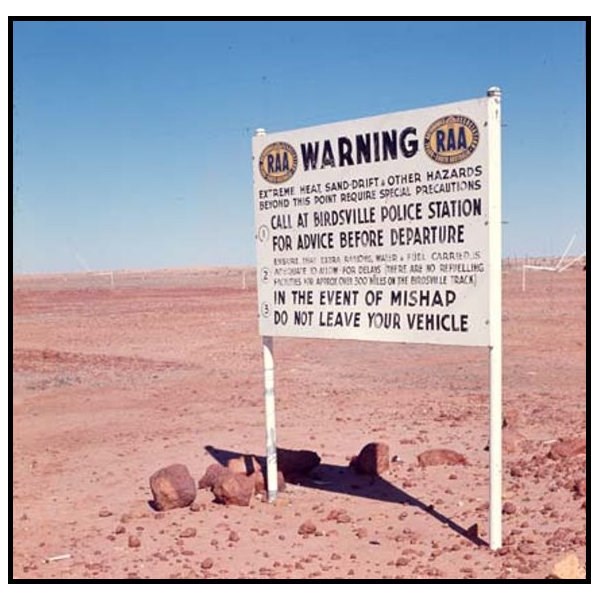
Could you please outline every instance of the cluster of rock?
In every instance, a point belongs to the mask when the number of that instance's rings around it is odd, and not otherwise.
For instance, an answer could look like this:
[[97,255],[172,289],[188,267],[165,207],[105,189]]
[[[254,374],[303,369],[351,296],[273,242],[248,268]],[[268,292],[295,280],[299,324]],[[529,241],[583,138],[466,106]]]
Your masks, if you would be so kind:
[[584,500],[580,507],[585,509],[587,488],[586,475],[586,438],[562,438],[552,442],[549,446],[544,443],[538,445],[535,454],[528,456],[521,455],[512,460],[507,460],[508,475],[516,481],[520,479],[530,479],[536,482],[543,480],[548,481],[549,490],[554,491],[559,488],[565,488],[571,492],[575,500]]
[[[150,487],[152,492],[154,508],[161,511],[189,506],[193,503],[196,497],[197,489],[211,489],[217,502],[228,505],[249,506],[255,495],[266,493],[267,482],[265,460],[253,455],[243,455],[229,459],[226,466],[216,463],[209,466],[197,485],[186,466],[181,464],[174,464],[159,470],[150,477]],[[317,453],[307,450],[299,450],[277,449],[278,479],[278,491],[284,490],[286,482],[295,482],[306,475],[320,464],[321,459]]]
[[[390,469],[390,459],[389,446],[384,443],[370,443],[363,447],[359,455],[352,457],[350,465],[357,473],[368,475],[379,475]],[[468,465],[467,459],[461,454],[453,450],[443,449],[434,449],[425,451],[418,455],[417,460],[419,466],[423,467],[443,465]]]
[[[253,455],[239,455],[210,465],[197,483],[184,464],[174,464],[156,471],[149,479],[153,498],[152,506],[157,510],[162,511],[190,506],[193,511],[198,488],[211,490],[216,502],[226,505],[249,506],[256,496],[267,495],[266,459]],[[543,452],[530,456],[508,461],[507,470],[510,478],[550,479],[553,488],[565,487],[573,493],[575,499],[583,499],[582,509],[586,506],[587,481],[585,475],[586,454],[587,446],[585,438],[563,438],[541,445]],[[277,486],[279,491],[285,490],[286,483],[296,483],[304,481],[321,462],[319,455],[311,450],[277,449]],[[390,470],[390,463],[398,462],[398,457],[390,458],[389,446],[381,442],[373,442],[364,446],[358,454],[350,459],[349,468],[359,475],[377,477]],[[451,449],[438,448],[424,451],[417,455],[417,464],[422,467],[470,465],[465,456]],[[586,579],[586,566],[580,563],[575,553],[571,552],[558,560],[547,577],[554,579]],[[573,545],[585,545],[585,536],[566,527],[561,527],[545,542],[548,546],[560,550]],[[310,519],[300,525],[297,532],[304,537],[324,534]],[[523,542],[515,546],[508,540],[498,553],[505,556],[514,547],[519,554],[531,554],[533,550]],[[348,524],[352,519],[344,509],[332,509],[325,520]],[[515,430],[517,414],[506,412],[503,427],[503,437]],[[501,512],[508,517],[520,513],[515,502],[505,501]],[[478,525],[473,525],[467,532],[467,538],[478,539]],[[181,533],[181,537],[195,537],[196,528],[188,528]],[[137,547],[140,543],[136,536],[130,536],[129,547]],[[111,512],[103,508],[98,516],[111,516]],[[364,538],[365,531],[358,529],[356,535]],[[552,505],[545,505],[541,512],[552,510]],[[125,532],[123,527],[114,533]],[[510,452],[504,443],[504,452]]]
[[[199,489],[210,489],[214,495],[217,502],[230,505],[248,506],[255,494],[265,494],[267,490],[266,465],[265,460],[252,455],[245,455],[229,459],[226,466],[219,464],[214,464],[210,466],[198,484]],[[297,450],[277,449],[277,487],[279,491],[284,491],[286,482],[295,482],[306,475],[320,464],[321,459],[317,453],[307,450]]]
[[[186,466],[182,464],[174,464],[158,470],[150,478],[150,486],[153,497],[152,505],[156,510],[161,511],[190,506],[196,500],[197,489],[209,489],[214,495],[216,502],[228,505],[249,506],[254,496],[267,494],[266,459],[251,455],[241,455],[229,459],[226,465],[215,463],[209,466],[197,485]],[[320,464],[321,458],[317,453],[309,450],[292,450],[278,448],[277,453],[277,463],[278,491],[284,491],[286,483],[298,483]],[[358,454],[350,459],[350,467],[358,474],[363,475],[378,476],[390,469],[390,458],[389,445],[378,442],[365,445]],[[419,466],[468,464],[464,456],[454,451],[445,449],[437,449],[424,452],[418,456]]]

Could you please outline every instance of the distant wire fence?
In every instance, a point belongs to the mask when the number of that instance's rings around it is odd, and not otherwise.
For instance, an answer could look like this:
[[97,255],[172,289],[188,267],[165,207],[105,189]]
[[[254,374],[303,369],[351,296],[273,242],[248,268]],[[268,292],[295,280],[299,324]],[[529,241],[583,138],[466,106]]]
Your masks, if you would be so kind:
[[[56,274],[16,275],[13,279],[13,286],[18,289],[47,290],[88,290],[109,293],[130,288],[212,288],[235,289],[249,292],[256,291],[257,287],[256,267],[209,267],[208,268],[166,269],[143,271],[118,270],[112,271],[96,271]],[[585,252],[578,256],[546,257],[505,257],[502,262],[502,272],[517,271],[522,274],[522,290],[526,290],[526,274],[536,271],[546,271],[561,273],[568,269],[585,268],[586,256]]]
[[211,268],[136,271],[119,270],[111,271],[96,271],[56,274],[14,275],[13,280],[13,287],[22,290],[75,290],[80,291],[85,290],[109,293],[131,288],[217,288],[238,289],[242,291],[256,290],[256,269],[251,267]]
[[[502,264],[503,271],[511,271],[515,270],[521,273],[523,266],[548,267],[553,269],[559,259],[556,257],[542,257],[529,256],[525,257],[507,257],[503,259]],[[582,255],[566,257],[564,263],[560,269],[564,270],[572,268],[581,268],[585,266],[586,262],[586,255],[584,252]]]

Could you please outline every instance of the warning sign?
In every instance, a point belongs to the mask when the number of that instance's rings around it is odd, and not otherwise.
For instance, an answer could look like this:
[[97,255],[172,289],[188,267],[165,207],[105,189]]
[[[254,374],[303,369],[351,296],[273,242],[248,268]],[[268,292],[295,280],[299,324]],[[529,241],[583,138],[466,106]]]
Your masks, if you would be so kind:
[[489,346],[489,258],[488,97],[458,103],[258,136],[253,139],[253,161],[260,335],[284,336]]

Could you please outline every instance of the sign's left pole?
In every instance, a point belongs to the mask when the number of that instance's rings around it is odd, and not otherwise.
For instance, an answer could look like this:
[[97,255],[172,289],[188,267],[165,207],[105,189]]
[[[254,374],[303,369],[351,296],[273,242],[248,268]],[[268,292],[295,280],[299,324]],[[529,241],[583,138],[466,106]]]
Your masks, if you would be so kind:
[[[265,419],[266,437],[266,478],[267,496],[268,502],[272,502],[276,499],[278,490],[276,433],[275,410],[274,373],[273,338],[270,336],[262,336],[264,372]],[[255,136],[265,136],[267,131],[261,127],[255,130]]]
[[266,440],[267,492],[268,501],[272,502],[276,499],[278,488],[277,465],[276,429],[275,418],[274,368],[273,345],[273,339],[270,335],[262,337],[264,368],[265,405]]

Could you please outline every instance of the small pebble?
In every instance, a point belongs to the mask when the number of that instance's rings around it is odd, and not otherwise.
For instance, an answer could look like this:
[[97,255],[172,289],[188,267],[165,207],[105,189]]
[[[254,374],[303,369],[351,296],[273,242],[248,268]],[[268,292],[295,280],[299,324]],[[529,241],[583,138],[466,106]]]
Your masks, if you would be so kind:
[[197,533],[197,529],[193,527],[189,527],[185,529],[180,533],[180,537],[184,538],[188,538],[195,537]]
[[308,520],[301,524],[298,530],[298,533],[302,535],[308,535],[316,533],[317,529],[315,524],[311,522],[313,521]]
[[516,513],[517,509],[515,505],[511,502],[508,501],[503,504],[502,509],[502,513],[507,514],[512,514]]

